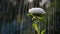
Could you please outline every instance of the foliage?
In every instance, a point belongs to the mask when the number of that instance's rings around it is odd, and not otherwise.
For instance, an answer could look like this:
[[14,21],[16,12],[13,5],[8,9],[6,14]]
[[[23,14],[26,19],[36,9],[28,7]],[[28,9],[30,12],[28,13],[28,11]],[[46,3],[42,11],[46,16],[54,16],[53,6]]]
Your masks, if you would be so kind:
[[[43,14],[36,16],[38,15],[32,14],[28,14],[28,16],[32,17],[32,21],[34,22],[32,25],[32,26],[37,32],[37,34],[41,34],[44,34],[46,30],[45,29],[43,30],[41,31],[40,29],[40,26],[38,26],[38,22],[39,23],[44,19],[44,15]],[[40,31],[42,32],[40,33],[40,32]]]

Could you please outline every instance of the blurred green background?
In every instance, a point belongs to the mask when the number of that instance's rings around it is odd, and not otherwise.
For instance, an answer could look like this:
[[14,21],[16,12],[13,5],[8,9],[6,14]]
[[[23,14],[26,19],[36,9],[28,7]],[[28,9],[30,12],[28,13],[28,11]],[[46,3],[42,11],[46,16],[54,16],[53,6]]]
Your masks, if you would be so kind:
[[[44,34],[60,34],[60,0],[42,0],[44,1],[40,0],[0,0],[0,33],[3,34],[8,34],[9,31],[9,34],[37,34],[36,32],[32,27],[32,23],[34,22],[30,19],[32,18],[27,16],[28,12],[29,9],[34,7],[38,7],[42,8],[47,12],[44,20],[40,23],[39,24],[40,28],[41,26],[41,30],[46,29],[46,33]],[[42,4],[39,3],[42,2]],[[15,28],[16,26],[16,30]],[[14,21],[15,20],[17,21]],[[19,30],[19,28],[20,28],[20,29]],[[14,29],[14,30],[13,31],[13,29]]]

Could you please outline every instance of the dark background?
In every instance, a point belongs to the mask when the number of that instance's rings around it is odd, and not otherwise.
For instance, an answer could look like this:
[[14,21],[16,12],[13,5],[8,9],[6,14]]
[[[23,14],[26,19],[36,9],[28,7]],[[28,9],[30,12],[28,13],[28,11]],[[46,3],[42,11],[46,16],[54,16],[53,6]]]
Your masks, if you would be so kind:
[[[41,21],[40,25],[42,30],[45,26],[41,26],[41,24],[44,25],[44,24],[43,22],[46,22],[45,25],[46,23],[46,29],[45,27],[46,31],[46,34],[60,34],[60,0],[50,0],[51,2],[50,6],[48,7],[50,8],[46,8],[45,5],[46,5],[45,3],[43,7],[39,6],[39,2],[43,1],[41,0],[35,0],[31,3],[27,2],[28,3],[24,2],[28,0],[0,0],[0,34],[36,34],[35,30],[31,27],[33,26],[31,26],[33,21],[32,21],[30,17],[27,16],[28,10],[33,7],[41,7],[42,8],[47,12],[45,20],[42,22]],[[16,1],[16,4],[13,3]],[[32,6],[31,7],[31,5],[32,5]]]

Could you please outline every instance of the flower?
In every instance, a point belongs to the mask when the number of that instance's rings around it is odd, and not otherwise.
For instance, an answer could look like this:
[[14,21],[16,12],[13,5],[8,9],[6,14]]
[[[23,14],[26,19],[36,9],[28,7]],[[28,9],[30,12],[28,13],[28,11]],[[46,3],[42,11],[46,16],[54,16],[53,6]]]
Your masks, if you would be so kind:
[[29,3],[33,2],[33,0],[28,0]]
[[45,9],[39,8],[31,8],[31,10],[30,8],[28,12],[34,14],[43,14],[47,13],[43,10]]
[[46,8],[50,8],[49,7],[51,3],[51,0],[41,0],[43,1],[39,2],[39,6],[43,7],[45,5]]

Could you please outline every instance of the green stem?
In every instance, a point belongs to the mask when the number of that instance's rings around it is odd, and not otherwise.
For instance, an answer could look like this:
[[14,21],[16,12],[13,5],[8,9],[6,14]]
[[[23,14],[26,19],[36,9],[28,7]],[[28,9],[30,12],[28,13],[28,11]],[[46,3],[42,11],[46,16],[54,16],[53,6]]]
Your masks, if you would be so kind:
[[40,31],[37,31],[38,34],[40,34]]
[[33,29],[34,27],[37,32],[37,34],[40,34],[40,27],[39,29],[37,23],[33,23],[33,25],[32,23]]

